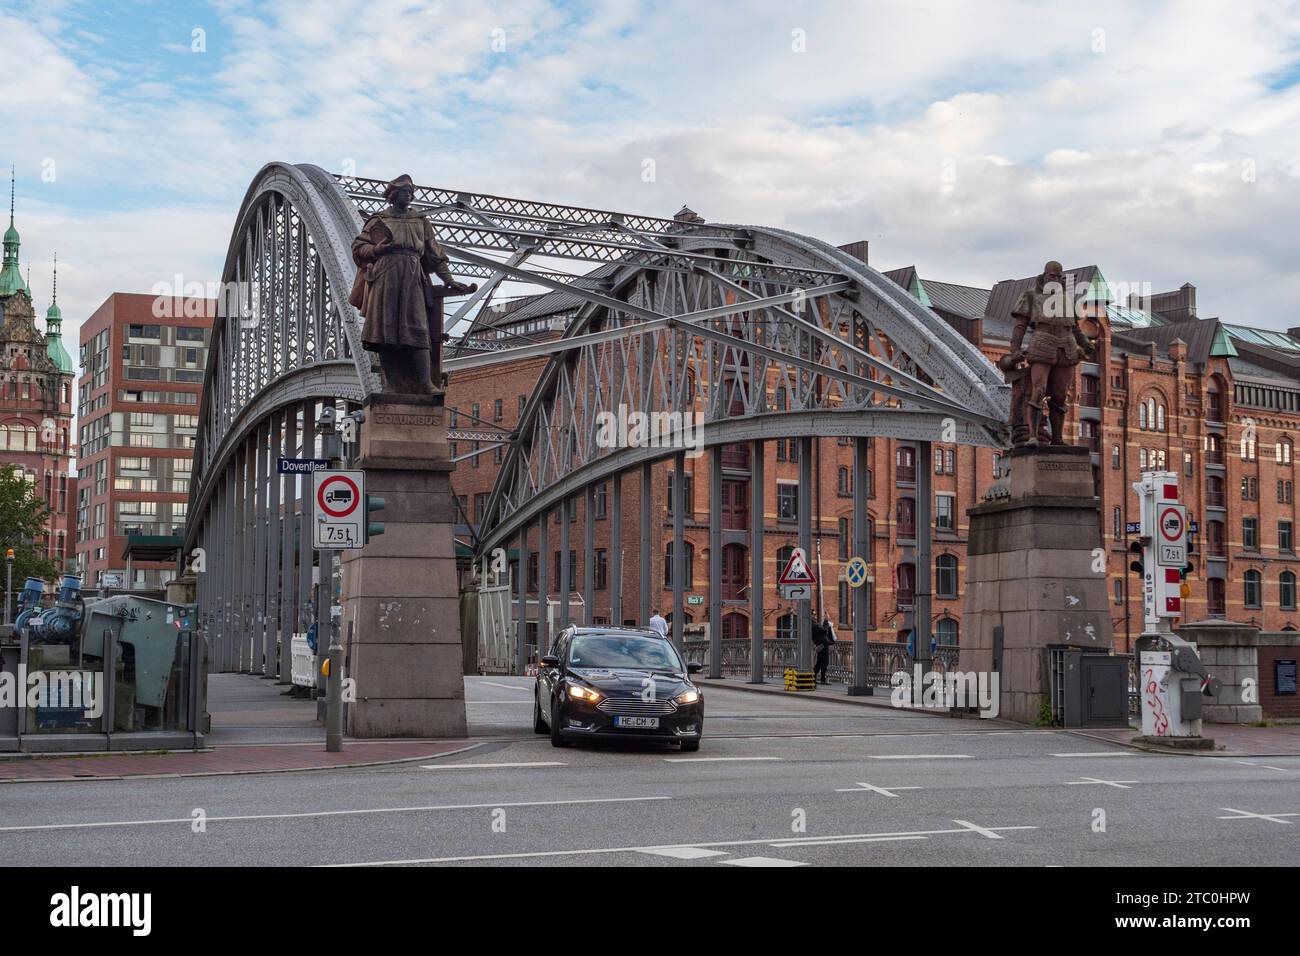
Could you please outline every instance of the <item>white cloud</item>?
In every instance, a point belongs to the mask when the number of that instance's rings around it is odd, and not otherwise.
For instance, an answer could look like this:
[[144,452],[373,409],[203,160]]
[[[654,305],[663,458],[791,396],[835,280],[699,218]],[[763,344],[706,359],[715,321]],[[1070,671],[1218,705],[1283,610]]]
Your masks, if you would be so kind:
[[[543,1],[413,5],[400,1],[232,3],[176,13],[144,43],[79,4],[50,4],[38,22],[0,13],[0,60],[25,64],[12,74],[0,110],[20,167],[24,252],[41,261],[59,247],[65,316],[84,315],[113,290],[145,290],[161,274],[219,271],[240,197],[257,169],[273,158],[335,168],[352,159],[361,174],[386,177],[406,170],[423,182],[664,215],[687,202],[710,219],[782,225],[836,242],[869,238],[874,262],[885,267],[915,262],[925,276],[980,285],[1033,271],[1049,256],[1170,289],[1188,280],[1199,286],[1203,311],[1274,327],[1300,324],[1287,305],[1300,291],[1294,268],[1300,158],[1300,87],[1271,90],[1272,79],[1294,68],[1300,23],[1294,4],[1102,4],[1055,10],[1036,3],[606,3],[585,12]],[[187,39],[194,21],[208,30],[208,52],[200,56],[160,48]],[[58,159],[59,182],[36,189],[41,161]],[[641,180],[645,159],[655,160],[656,181]],[[806,53],[791,48],[796,28],[806,37]]]

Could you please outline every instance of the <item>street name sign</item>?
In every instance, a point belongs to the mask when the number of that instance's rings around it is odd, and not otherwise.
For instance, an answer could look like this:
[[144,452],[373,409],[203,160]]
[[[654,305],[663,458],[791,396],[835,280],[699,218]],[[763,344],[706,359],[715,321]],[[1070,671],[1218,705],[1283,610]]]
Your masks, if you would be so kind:
[[283,457],[277,457],[277,474],[306,474],[329,469],[331,462],[327,459],[320,459],[314,458],[302,459]]

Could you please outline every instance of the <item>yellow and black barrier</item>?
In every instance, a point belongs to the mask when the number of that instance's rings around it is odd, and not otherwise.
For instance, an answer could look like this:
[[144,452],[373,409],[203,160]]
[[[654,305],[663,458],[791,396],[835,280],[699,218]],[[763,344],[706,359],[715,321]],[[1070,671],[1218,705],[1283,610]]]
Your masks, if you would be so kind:
[[812,691],[816,689],[814,671],[800,671],[794,668],[785,668],[784,673],[784,682],[786,691]]

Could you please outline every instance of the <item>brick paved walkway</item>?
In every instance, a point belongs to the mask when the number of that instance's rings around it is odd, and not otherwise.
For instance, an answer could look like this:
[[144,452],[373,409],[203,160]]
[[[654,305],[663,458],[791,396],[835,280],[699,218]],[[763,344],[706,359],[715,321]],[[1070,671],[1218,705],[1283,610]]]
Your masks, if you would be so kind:
[[327,753],[324,748],[324,728],[315,720],[316,701],[292,699],[284,695],[284,687],[251,675],[219,674],[209,677],[209,707],[213,729],[206,741],[211,750],[150,753],[112,753],[79,755],[0,755],[0,783],[156,776],[178,776],[313,770],[430,759],[475,746],[472,740],[345,740],[342,753]]

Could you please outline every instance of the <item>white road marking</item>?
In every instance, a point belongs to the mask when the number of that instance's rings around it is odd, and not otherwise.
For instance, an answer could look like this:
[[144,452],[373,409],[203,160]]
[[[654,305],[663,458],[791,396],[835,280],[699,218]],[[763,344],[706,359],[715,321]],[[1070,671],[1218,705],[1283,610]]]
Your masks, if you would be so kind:
[[879,760],[926,759],[972,759],[970,755],[960,754],[901,754],[897,755],[870,755],[869,759]]
[[531,762],[473,763],[421,765],[421,769],[432,770],[490,769],[522,768],[539,767],[560,767],[567,766],[565,762],[551,761]]
[[[835,845],[883,842],[923,841],[929,838],[922,836],[888,836],[886,837],[870,837],[843,839],[834,839],[807,841],[797,845],[802,846],[831,846]],[[784,846],[784,844],[770,844],[775,847]]]
[[517,699],[505,700],[474,700],[466,699],[465,704],[484,704],[499,705],[503,704],[520,705],[529,705],[533,703],[531,700],[521,700]]
[[1115,751],[1093,752],[1077,752],[1051,753],[1050,756],[1062,758],[1085,757],[1127,757],[1136,756],[1135,752],[1129,751],[1117,750]]
[[[207,816],[207,823],[332,817],[359,815],[444,811],[452,810],[538,807],[593,804],[643,802],[672,800],[671,796],[646,796],[640,797],[597,798],[563,800],[421,806],[268,814],[220,816]],[[0,833],[68,829],[78,829],[173,824],[192,824],[195,818],[188,816],[181,818],[28,825],[0,827]]]
[[661,759],[667,762],[745,762],[768,761],[780,761],[784,758],[773,756],[736,756],[734,757],[666,757]]
[[889,788],[878,787],[865,782],[858,782],[855,787],[837,789],[836,792],[872,792],[891,797],[895,797],[898,795],[891,791],[900,790],[915,790],[922,789],[918,786],[893,786]]
[[474,683],[490,686],[514,690],[524,692],[532,691],[532,687],[524,685],[510,685],[493,681],[482,680]]
[[1276,771],[1285,773],[1289,772],[1287,769],[1270,765],[1262,765],[1264,769],[1268,769]]
[[1077,781],[1068,781],[1064,783],[1067,785],[1105,785],[1120,789],[1132,789],[1129,785],[1138,783],[1138,781],[1133,780],[1113,781],[1090,777],[1086,777]]
[[1260,819],[1285,825],[1291,825],[1293,821],[1281,819],[1283,817],[1293,817],[1300,816],[1300,813],[1292,812],[1282,812],[1267,814],[1249,812],[1226,807],[1221,809],[1237,815],[1235,816],[1221,816],[1217,819],[1226,820],[1251,819]]
[[[992,828],[988,828],[979,826],[968,821],[954,819],[954,822],[968,829],[981,834],[991,839],[1004,839]],[[995,828],[998,829],[1012,829],[1010,828]]]
[[686,860],[706,858],[727,855],[726,851],[711,850],[698,847],[670,847],[650,849],[638,851],[647,854]]
[[719,861],[721,864],[748,867],[788,867],[807,866],[805,862],[766,857],[756,856],[754,857],[739,858]]
[[531,859],[570,856],[601,855],[686,847],[698,848],[752,846],[763,844],[775,847],[795,847],[806,844],[824,845],[829,842],[848,842],[897,838],[923,838],[934,835],[957,834],[973,832],[1000,839],[996,831],[1035,830],[1036,826],[979,827],[966,821],[954,820],[961,828],[923,831],[909,831],[834,835],[822,837],[748,839],[744,840],[695,842],[657,845],[607,847],[472,855],[331,864],[324,865],[331,868],[408,865],[467,862],[514,859]]

